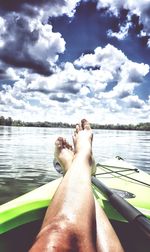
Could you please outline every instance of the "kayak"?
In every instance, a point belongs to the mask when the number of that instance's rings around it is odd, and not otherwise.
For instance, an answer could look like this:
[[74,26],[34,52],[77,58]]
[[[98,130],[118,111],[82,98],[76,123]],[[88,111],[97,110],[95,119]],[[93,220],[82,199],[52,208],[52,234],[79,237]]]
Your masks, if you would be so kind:
[[[107,161],[102,164],[97,164],[97,173],[96,171],[97,176],[96,177],[106,185],[123,198],[124,198],[132,205],[138,209],[150,219],[150,175],[143,171],[134,167],[133,165],[128,163],[121,158],[117,157],[115,158]],[[102,205],[110,219],[120,220],[121,221],[125,221],[125,219],[117,213],[111,210],[110,206],[107,207],[108,202],[104,199],[103,198]],[[101,199],[101,193],[99,190],[98,195],[98,199]]]
[[[145,172],[137,168],[118,157],[97,165],[96,173],[95,177],[92,177],[93,193],[100,205],[104,210],[117,233],[124,247],[126,252],[146,252],[150,251],[150,232],[149,234],[150,226],[150,176]],[[48,205],[50,204],[54,194],[58,187],[62,179],[61,177],[15,199],[0,206],[0,252],[27,252],[31,246],[39,230]],[[139,229],[137,224],[133,224],[132,218],[133,220],[132,207],[140,214],[135,216],[136,220],[140,215],[140,223],[142,217],[146,223],[146,227],[148,231],[148,235],[147,235]],[[118,198],[122,200],[122,199],[129,204],[129,208],[125,208],[127,203],[123,203],[124,213],[121,212],[120,209],[113,205],[113,200],[118,203]],[[112,203],[107,196],[107,192],[112,194]],[[102,182],[103,188],[100,188],[98,183],[97,185],[94,181]],[[128,211],[131,219],[126,218],[126,213],[128,216]],[[108,187],[111,190],[107,190]]]

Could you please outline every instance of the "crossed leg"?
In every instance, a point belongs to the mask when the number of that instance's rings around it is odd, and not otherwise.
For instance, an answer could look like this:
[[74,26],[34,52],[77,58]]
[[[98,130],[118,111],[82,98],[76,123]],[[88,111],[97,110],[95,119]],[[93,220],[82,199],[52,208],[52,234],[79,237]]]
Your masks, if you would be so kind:
[[88,122],[84,120],[80,126],[76,127],[76,131],[73,139],[75,150],[75,155],[71,147],[64,138],[59,138],[56,142],[56,155],[66,173],[54,196],[51,205],[49,206],[40,231],[35,242],[30,250],[30,252],[40,251],[45,252],[51,251],[64,252],[68,251],[73,252],[94,252],[99,251],[106,252],[122,252],[123,250],[119,241],[114,231],[102,209],[99,206],[93,196],[91,182],[92,152],[92,137],[93,139],[92,131]]

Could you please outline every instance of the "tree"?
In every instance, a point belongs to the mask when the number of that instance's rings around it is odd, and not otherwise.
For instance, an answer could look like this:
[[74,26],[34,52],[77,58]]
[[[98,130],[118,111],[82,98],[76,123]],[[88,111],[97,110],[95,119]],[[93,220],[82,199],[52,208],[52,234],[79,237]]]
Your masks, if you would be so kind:
[[5,125],[5,118],[2,116],[0,116],[0,125]]
[[13,121],[11,117],[7,117],[9,118],[5,119],[5,125],[7,126],[11,126]]

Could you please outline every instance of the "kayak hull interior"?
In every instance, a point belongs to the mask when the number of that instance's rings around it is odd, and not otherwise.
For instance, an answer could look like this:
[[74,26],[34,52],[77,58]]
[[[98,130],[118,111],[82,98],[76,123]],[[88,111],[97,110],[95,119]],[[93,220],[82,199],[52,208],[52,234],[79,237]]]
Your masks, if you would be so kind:
[[[13,252],[11,251],[20,252],[27,252],[35,237],[40,228],[43,219],[47,208],[51,201],[56,190],[61,182],[61,177],[41,187],[36,189],[1,206],[0,207],[0,247],[2,252]],[[120,162],[116,160],[109,162],[102,166],[97,167],[97,173],[101,173],[97,177],[110,188],[123,191],[129,191],[130,193],[135,195],[135,197],[126,200],[136,207],[150,219],[150,210],[149,191],[149,186],[144,186],[143,184],[135,182],[113,171],[113,167],[120,169],[122,167],[134,169],[135,168],[123,161]],[[111,205],[96,186],[93,186],[93,193],[96,198],[106,213],[113,225],[125,248],[127,247],[127,252],[142,252],[149,252],[150,243],[145,236],[138,231],[119,214]],[[134,172],[131,171],[126,175],[129,175],[135,179],[139,179],[148,184],[150,181],[150,176],[142,171]],[[114,163],[110,170],[114,172],[109,174],[107,168],[110,169],[110,164]],[[144,251],[142,248],[144,245]]]
[[[25,224],[9,231],[1,235],[0,236],[0,247],[2,252],[13,252],[11,251],[20,252],[26,252],[29,250],[33,243],[37,234],[40,229],[42,222],[43,218],[39,220]],[[126,252],[149,252],[150,244],[150,240],[147,239],[141,232],[136,230],[131,224],[123,222],[115,221],[111,220],[111,222],[123,246]],[[43,212],[43,217],[44,215],[44,210]]]

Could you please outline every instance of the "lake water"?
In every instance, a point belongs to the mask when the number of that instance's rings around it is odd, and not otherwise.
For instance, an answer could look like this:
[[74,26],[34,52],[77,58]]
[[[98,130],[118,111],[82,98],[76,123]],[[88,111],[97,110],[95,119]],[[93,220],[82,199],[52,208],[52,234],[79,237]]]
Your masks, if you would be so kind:
[[[15,127],[6,127],[0,126],[0,203],[3,203],[50,181],[59,176],[53,168],[53,164],[54,142],[58,136],[65,136],[71,143],[71,136],[74,129],[47,128]],[[150,173],[150,157],[149,153],[150,147],[150,132],[142,131],[132,131],[110,130],[94,130],[94,134],[93,151],[96,161],[100,163],[105,160],[116,156],[120,156],[137,167]]]

